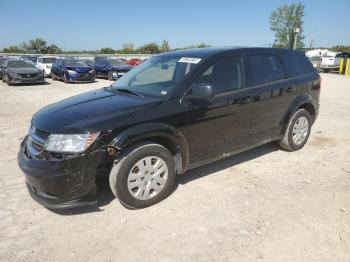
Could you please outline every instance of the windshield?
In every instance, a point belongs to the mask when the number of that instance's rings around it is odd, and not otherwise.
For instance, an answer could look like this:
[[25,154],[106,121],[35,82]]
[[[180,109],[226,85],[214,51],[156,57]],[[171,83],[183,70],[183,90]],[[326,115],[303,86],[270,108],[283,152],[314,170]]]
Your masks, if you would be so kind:
[[6,60],[7,59],[0,59],[0,66],[3,65]]
[[70,67],[87,67],[89,66],[85,63],[80,61],[72,60],[65,60],[64,62],[65,66]]
[[42,58],[42,63],[47,64],[53,64],[51,63],[55,62],[56,58],[52,57],[53,58],[49,57],[51,58]]
[[114,83],[112,84],[112,88],[117,89],[126,89],[132,92],[139,93],[147,97],[165,98],[176,85],[176,84],[184,79],[186,75],[196,67],[200,59],[195,60],[195,63],[189,59],[185,59],[180,57],[168,56],[154,56],[133,69]]
[[35,68],[35,66],[31,61],[19,60],[9,60],[7,66],[9,68]]
[[109,64],[109,65],[114,66],[125,66],[127,65],[124,61],[120,60],[115,60],[109,59],[111,60],[107,60]]

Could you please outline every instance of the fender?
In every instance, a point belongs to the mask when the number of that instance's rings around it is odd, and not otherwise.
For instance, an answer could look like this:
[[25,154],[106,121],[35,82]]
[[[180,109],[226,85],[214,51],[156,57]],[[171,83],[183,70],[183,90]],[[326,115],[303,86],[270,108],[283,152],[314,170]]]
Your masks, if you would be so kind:
[[312,106],[315,113],[315,117],[314,115],[315,119],[317,115],[316,107],[317,108],[312,98],[309,94],[305,94],[303,95],[297,96],[293,101],[288,109],[285,114],[285,115],[282,120],[281,124],[283,128],[282,129],[282,134],[284,134],[290,119],[297,110],[304,105],[307,105]]
[[113,147],[117,149],[117,151],[121,151],[125,148],[137,142],[149,139],[150,140],[154,139],[155,140],[161,138],[165,139],[171,143],[173,148],[176,149],[175,156],[175,162],[178,173],[184,173],[187,169],[189,165],[189,147],[187,141],[181,132],[174,127],[163,123],[159,123],[149,123],[137,125],[130,128],[117,135],[109,144],[108,147]]

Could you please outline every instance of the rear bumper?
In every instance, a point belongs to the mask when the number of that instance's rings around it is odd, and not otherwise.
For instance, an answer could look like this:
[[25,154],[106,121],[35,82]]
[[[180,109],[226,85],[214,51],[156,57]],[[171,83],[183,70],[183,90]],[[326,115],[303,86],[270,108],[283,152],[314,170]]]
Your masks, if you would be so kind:
[[65,160],[53,160],[55,161],[37,159],[29,154],[26,149],[26,137],[21,144],[20,151],[18,155],[18,162],[19,166],[24,173],[28,190],[33,199],[49,209],[62,209],[81,206],[92,205],[96,203],[95,200],[85,197],[90,193],[96,190],[95,177],[97,172],[97,168],[105,154],[103,153],[92,153],[75,157]]

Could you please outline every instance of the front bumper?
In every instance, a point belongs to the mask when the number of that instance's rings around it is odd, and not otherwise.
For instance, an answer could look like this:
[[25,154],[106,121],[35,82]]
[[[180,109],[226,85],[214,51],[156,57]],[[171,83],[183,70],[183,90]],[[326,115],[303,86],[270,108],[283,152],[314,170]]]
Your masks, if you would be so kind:
[[10,77],[10,82],[13,84],[34,84],[39,83],[41,84],[45,83],[44,77],[34,78],[26,78],[16,77],[16,78],[14,77]]
[[92,82],[94,81],[96,76],[95,73],[79,73],[75,74],[68,74],[68,78],[69,82],[76,83],[83,83]]
[[91,199],[87,200],[87,195],[96,189],[95,178],[98,166],[102,161],[105,155],[103,151],[92,152],[88,154],[76,156],[62,160],[42,160],[30,155],[27,149],[27,137],[22,141],[18,158],[18,162],[19,166],[24,173],[28,190],[33,199],[49,209],[62,209],[81,206],[92,205],[97,202]]

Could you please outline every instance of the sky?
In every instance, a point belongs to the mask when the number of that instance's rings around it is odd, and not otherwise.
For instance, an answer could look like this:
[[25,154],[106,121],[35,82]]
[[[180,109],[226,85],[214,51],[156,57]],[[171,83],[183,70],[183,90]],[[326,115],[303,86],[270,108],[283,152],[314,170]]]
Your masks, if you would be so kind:
[[[0,49],[39,37],[43,38],[50,44],[56,44],[64,50],[94,50],[106,47],[120,49],[124,43],[132,42],[137,47],[146,43],[155,42],[160,43],[164,40],[168,40],[171,48],[176,48],[196,44],[204,43],[214,46],[270,46],[274,41],[274,36],[269,27],[269,19],[271,11],[282,5],[296,2],[287,0],[246,0],[242,1],[228,0],[174,0],[170,1],[162,0],[100,0],[96,1],[82,0],[0,0],[0,22],[1,28]],[[301,1],[305,6],[304,29],[305,45],[309,46],[312,39],[314,46],[330,47],[339,44],[350,45],[350,0],[335,0],[331,1],[321,0],[307,0]]]

